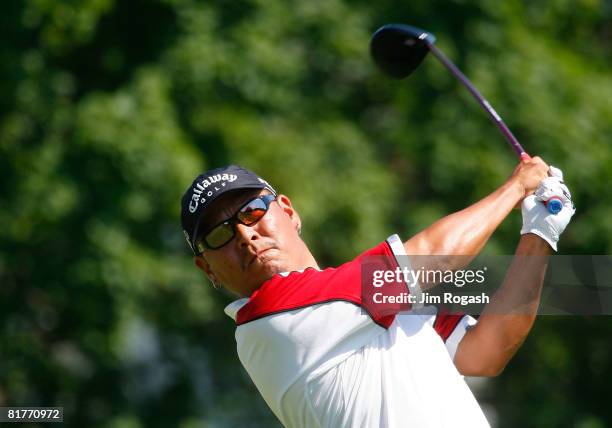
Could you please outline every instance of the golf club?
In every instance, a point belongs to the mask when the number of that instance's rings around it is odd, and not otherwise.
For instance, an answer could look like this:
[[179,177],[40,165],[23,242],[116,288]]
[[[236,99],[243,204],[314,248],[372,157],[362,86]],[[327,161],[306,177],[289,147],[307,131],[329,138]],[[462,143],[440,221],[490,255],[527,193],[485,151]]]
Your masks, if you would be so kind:
[[[370,45],[371,54],[376,64],[386,73],[395,78],[402,79],[410,75],[423,60],[430,50],[470,92],[487,113],[520,158],[530,158],[527,153],[510,130],[505,124],[500,116],[469,80],[434,44],[436,39],[434,35],[419,28],[403,24],[389,24],[381,27],[373,34]],[[558,198],[552,198],[544,203],[550,213],[557,214],[563,207],[562,201]]]

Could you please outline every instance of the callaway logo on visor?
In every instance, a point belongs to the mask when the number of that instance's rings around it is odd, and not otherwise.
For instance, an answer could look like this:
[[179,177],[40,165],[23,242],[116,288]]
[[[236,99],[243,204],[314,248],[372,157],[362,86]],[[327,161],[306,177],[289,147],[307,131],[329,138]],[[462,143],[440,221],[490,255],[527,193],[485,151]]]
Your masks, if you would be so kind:
[[[215,174],[205,179],[199,183],[195,183],[195,187],[192,189],[193,193],[189,207],[189,213],[195,213],[199,203],[205,203],[207,198],[212,197],[217,192],[226,186],[226,182],[234,182],[238,177],[234,174]],[[219,183],[211,188],[207,190],[212,184]]]
[[197,233],[198,223],[206,209],[213,201],[221,195],[229,191],[244,189],[267,189],[275,195],[277,194],[270,184],[253,172],[245,168],[235,165],[230,165],[209,170],[199,175],[193,182],[182,197],[181,204],[181,220],[184,233],[188,243],[193,251],[194,245],[195,233]]

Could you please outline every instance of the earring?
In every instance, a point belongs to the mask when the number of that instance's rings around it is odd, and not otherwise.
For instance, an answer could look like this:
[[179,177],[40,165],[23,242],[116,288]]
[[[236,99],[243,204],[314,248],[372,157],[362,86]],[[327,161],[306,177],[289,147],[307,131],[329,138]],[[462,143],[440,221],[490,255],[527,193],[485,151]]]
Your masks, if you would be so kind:
[[211,280],[213,287],[216,290],[220,290],[221,288],[221,284],[215,281],[216,280]]
[[298,235],[301,235],[302,229],[301,230],[301,225],[300,225],[297,230]]

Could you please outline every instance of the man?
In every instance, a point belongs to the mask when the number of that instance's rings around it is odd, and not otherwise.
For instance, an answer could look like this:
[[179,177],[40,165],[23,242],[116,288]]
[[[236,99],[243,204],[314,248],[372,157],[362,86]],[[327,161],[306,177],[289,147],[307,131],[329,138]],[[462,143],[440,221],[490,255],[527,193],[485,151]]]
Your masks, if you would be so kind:
[[[569,192],[562,181],[561,173],[537,158],[523,159],[508,180],[494,192],[472,206],[443,218],[403,243],[396,234],[340,267],[322,270],[300,236],[302,220],[287,195],[277,194],[272,186],[252,172],[233,165],[208,171],[197,177],[182,199],[182,225],[196,263],[217,289],[223,287],[242,298],[230,304],[224,311],[237,322],[236,337],[239,358],[270,408],[286,427],[393,427],[488,426],[487,421],[461,375],[492,376],[500,372],[519,347],[533,324],[546,268],[546,259],[574,212]],[[405,263],[406,255],[476,255],[511,209],[522,200],[523,227],[515,258],[505,280],[477,321],[468,316],[438,314],[434,307],[413,308],[406,313],[384,313],[364,297],[360,264],[368,257],[385,257],[390,269]],[[554,195],[560,197],[565,205],[558,215],[549,214],[542,202]],[[419,290],[405,287],[412,295]]]

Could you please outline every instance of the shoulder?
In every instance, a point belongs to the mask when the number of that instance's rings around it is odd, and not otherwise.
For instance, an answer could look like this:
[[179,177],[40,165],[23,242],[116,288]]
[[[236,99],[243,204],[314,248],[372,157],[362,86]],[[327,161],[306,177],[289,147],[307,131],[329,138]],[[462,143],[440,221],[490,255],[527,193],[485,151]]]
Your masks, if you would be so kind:
[[366,296],[371,296],[372,292],[363,286],[363,280],[371,270],[394,269],[398,264],[399,249],[404,250],[398,235],[393,235],[389,239],[362,253],[352,260],[337,267],[320,270],[309,268],[301,272],[294,272],[283,274],[278,274],[266,282],[246,300],[242,300],[237,306],[233,306],[232,317],[240,325],[268,316],[334,301],[343,301],[362,307],[374,321],[387,327],[390,320],[386,317],[398,311],[394,308],[384,311],[380,309],[390,309],[374,307]]

